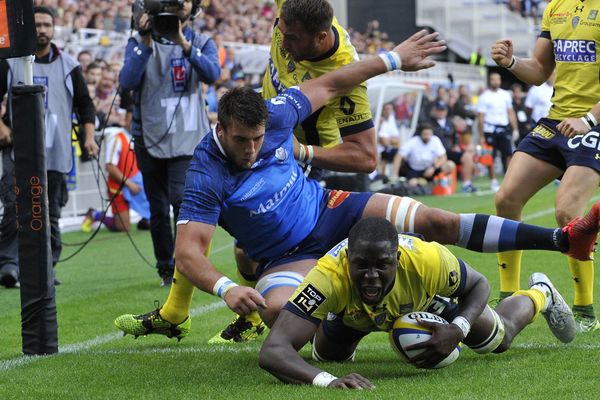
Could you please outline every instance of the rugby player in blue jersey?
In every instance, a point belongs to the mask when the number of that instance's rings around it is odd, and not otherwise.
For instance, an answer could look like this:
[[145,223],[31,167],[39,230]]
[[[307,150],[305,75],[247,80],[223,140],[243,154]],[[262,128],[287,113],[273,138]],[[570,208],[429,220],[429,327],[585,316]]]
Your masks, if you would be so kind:
[[[437,34],[420,31],[389,52],[347,66],[289,89],[280,96],[266,101],[249,88],[237,88],[225,94],[219,102],[218,127],[197,146],[186,180],[184,198],[178,220],[176,248],[177,270],[174,284],[178,289],[173,301],[185,315],[178,320],[164,318],[158,309],[142,315],[127,314],[117,318],[114,323],[123,331],[137,336],[156,333],[180,339],[188,335],[191,324],[188,314],[194,286],[221,297],[234,312],[244,316],[257,308],[266,324],[272,325],[282,307],[320,257],[346,237],[351,227],[362,217],[385,217],[400,231],[416,232],[443,244],[455,244],[472,250],[489,252],[532,248],[567,252],[576,257],[588,257],[597,235],[599,217],[594,213],[563,230],[541,228],[491,216],[476,214],[455,214],[443,210],[428,208],[411,198],[369,193],[354,193],[324,190],[316,181],[307,179],[293,156],[293,128],[330,99],[375,76],[396,69],[411,71],[431,67],[435,63],[427,57],[445,50],[445,43],[437,39]],[[216,269],[205,254],[217,224],[229,232],[248,256],[259,261],[257,273],[259,279],[256,289],[236,285]],[[179,282],[177,272],[183,279]]]

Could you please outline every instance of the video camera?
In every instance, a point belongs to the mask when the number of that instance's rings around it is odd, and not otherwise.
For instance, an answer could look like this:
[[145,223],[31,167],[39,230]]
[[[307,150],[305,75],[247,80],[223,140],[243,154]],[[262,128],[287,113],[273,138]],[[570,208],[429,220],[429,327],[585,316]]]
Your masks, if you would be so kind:
[[175,33],[179,30],[179,17],[174,13],[165,11],[166,7],[174,6],[183,7],[185,0],[138,0],[133,3],[133,10],[134,28],[142,34],[148,33],[148,31],[139,28],[139,20],[143,13],[147,13],[149,15],[151,31],[153,35],[162,37],[171,35]]

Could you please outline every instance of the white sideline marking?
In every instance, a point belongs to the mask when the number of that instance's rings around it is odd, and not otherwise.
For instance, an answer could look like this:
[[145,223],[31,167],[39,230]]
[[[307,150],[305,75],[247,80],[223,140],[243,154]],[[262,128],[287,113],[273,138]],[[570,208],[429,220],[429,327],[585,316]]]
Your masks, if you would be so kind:
[[[110,355],[133,354],[204,354],[227,353],[237,353],[258,352],[257,346],[241,345],[221,345],[223,346],[183,347],[172,347],[137,349],[119,349],[93,350],[86,352],[86,354],[95,355]],[[581,350],[600,350],[600,344],[582,344],[578,345],[552,344],[522,343],[511,347],[511,349],[559,350],[561,349],[570,350],[574,349]],[[380,350],[389,348],[389,343],[374,343],[359,345],[357,352],[375,350]]]
[[[90,349],[96,346],[114,341],[124,337],[121,333],[111,333],[106,335],[98,336],[96,338],[81,342],[78,343],[68,344],[59,348],[59,353],[53,356],[64,354],[79,353]],[[0,372],[4,372],[45,358],[50,356],[20,356],[20,357],[3,361],[0,361]],[[221,301],[193,308],[195,309],[190,310],[190,315],[195,316],[208,313],[226,306],[225,302]]]
[[217,346],[211,345],[207,345],[203,347],[178,347],[149,348],[137,350],[135,349],[118,349],[96,350],[87,351],[86,354],[93,355],[109,355],[132,354],[204,354],[227,353],[244,353],[249,352],[258,353],[258,346],[241,345],[239,346],[235,344],[233,345],[223,345]]
[[[555,209],[554,207],[546,209],[530,214],[529,214],[523,217],[523,221],[535,219],[554,213]],[[599,200],[600,196],[593,196],[590,200],[590,201],[595,202]]]
[[225,245],[218,248],[213,251],[211,251],[211,255],[219,253],[232,247],[233,247],[233,241]]

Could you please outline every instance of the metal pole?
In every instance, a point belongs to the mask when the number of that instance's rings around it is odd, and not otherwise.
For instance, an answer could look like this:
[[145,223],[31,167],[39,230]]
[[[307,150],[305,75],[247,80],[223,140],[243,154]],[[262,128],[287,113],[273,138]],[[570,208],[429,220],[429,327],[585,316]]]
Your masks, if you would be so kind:
[[22,65],[24,76],[24,82],[22,82],[26,85],[33,85],[33,64],[35,57],[34,55],[27,55],[29,56],[24,56],[20,58],[23,65]]

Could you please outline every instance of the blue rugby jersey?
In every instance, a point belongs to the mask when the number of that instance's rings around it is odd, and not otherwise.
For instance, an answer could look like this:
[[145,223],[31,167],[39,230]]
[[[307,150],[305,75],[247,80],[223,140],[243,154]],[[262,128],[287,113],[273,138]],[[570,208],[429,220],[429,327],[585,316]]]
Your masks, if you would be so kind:
[[266,260],[280,256],[300,243],[315,227],[325,194],[318,182],[306,178],[293,156],[293,128],[310,115],[312,110],[308,100],[297,88],[290,88],[284,94],[266,101],[269,115],[264,141],[256,162],[250,170],[239,170],[229,162],[219,142],[215,131],[204,138],[196,148],[186,178],[185,189],[178,222],[195,221],[213,225],[219,224],[237,240],[237,244],[254,260]]

